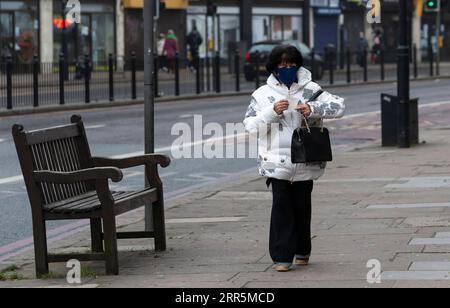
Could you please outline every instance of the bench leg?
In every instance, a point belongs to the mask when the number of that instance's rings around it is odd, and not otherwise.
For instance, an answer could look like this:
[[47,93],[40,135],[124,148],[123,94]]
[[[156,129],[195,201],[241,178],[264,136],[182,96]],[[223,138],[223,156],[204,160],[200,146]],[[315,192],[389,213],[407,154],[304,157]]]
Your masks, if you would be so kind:
[[33,230],[34,240],[35,260],[36,274],[37,278],[41,278],[43,275],[47,275],[49,272],[48,256],[45,219],[44,221],[41,213],[37,215],[33,215]]
[[103,247],[102,230],[102,224],[101,219],[92,219],[90,220],[91,232],[91,236],[92,252],[99,253],[105,252],[104,251]]
[[113,215],[112,210],[110,213],[106,213],[103,218],[104,235],[106,270],[106,275],[119,275],[118,254],[117,236],[116,229],[116,223],[114,213]]
[[152,207],[153,213],[153,222],[155,238],[155,251],[166,251],[166,237],[165,224],[164,203],[163,194],[161,189],[159,196],[158,201],[154,203]]

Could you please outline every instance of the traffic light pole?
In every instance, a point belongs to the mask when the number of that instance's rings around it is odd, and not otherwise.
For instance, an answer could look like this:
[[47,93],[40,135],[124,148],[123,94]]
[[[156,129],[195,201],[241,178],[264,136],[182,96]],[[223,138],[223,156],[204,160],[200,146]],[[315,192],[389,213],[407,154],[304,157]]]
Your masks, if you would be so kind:
[[[154,4],[155,0],[144,0],[143,18],[144,22],[143,24],[144,30],[144,111],[145,133],[145,153],[148,154],[154,153],[155,148],[154,137],[154,59]],[[147,205],[145,211],[145,227],[147,231],[153,230],[153,218],[152,205]],[[150,183],[146,180],[146,186],[149,187]],[[151,171],[146,169],[146,173]],[[146,179],[149,178],[147,173]]]
[[439,76],[440,76],[440,49],[441,23],[441,10],[439,9],[436,13],[436,75]]
[[408,10],[408,0],[399,0],[400,30],[398,52],[398,95],[400,102],[398,108],[399,108],[398,143],[400,148],[410,148],[410,129],[409,124],[410,120],[409,109],[410,94],[409,65],[409,51],[410,51],[408,39],[408,24],[407,20]]
[[303,43],[310,47],[311,47],[310,32],[311,27],[310,26],[311,19],[310,12],[310,0],[303,0]]

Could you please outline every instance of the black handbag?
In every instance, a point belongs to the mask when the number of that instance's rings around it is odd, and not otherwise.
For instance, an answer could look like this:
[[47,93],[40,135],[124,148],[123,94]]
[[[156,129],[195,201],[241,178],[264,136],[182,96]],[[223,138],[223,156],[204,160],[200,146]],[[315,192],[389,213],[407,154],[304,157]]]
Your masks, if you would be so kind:
[[[302,114],[302,124],[304,119],[307,128],[300,127],[295,130],[292,137],[291,154],[291,159],[293,164],[304,163],[310,163],[329,162],[333,161],[331,143],[328,129],[323,126],[323,118],[322,121],[322,127],[309,127],[307,120]],[[324,91],[318,91],[308,102],[316,100]]]

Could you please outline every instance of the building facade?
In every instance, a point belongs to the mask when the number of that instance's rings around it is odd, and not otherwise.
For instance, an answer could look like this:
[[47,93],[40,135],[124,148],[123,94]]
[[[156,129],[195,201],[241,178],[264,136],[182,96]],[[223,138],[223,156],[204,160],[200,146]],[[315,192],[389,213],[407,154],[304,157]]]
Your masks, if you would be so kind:
[[[222,58],[229,58],[237,47],[245,52],[252,43],[267,40],[303,40],[304,29],[310,34],[312,44],[320,54],[326,45],[333,44],[341,51],[348,47],[352,50],[357,50],[360,32],[364,33],[371,46],[373,42],[374,34],[379,29],[383,35],[383,43],[388,51],[397,49],[398,23],[398,0],[382,0],[382,24],[370,24],[366,21],[367,7],[367,0],[311,0],[309,30],[304,28],[304,0],[215,0],[218,8],[216,17],[206,17],[206,0],[160,0],[166,2],[165,9],[161,10],[156,24],[158,34],[173,30],[178,37],[181,57],[186,56],[186,37],[195,25],[205,41],[200,48],[200,56],[217,50]],[[139,60],[143,58],[143,0],[81,0],[81,23],[77,24],[65,19],[62,13],[65,0],[0,0],[0,57],[12,56],[17,62],[30,63],[34,55],[38,55],[42,62],[56,62],[61,52],[66,51],[69,61],[76,61],[87,54],[97,63],[107,62],[108,54],[113,53],[117,57],[119,65],[135,51]],[[417,45],[421,60],[428,57],[428,45],[436,43],[436,14],[428,13],[418,14],[412,6],[409,21],[410,34],[413,43]],[[450,60],[450,31],[446,31],[450,23],[450,1],[442,1],[441,25],[440,30],[442,37],[441,43],[443,60]]]

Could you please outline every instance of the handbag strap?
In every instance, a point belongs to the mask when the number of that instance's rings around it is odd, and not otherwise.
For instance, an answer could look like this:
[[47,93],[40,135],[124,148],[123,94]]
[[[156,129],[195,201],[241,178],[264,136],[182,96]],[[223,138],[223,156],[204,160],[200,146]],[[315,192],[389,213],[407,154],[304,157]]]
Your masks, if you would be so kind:
[[[306,104],[310,102],[315,101],[318,97],[324,93],[324,91],[323,90],[319,90],[308,100],[304,103]],[[302,120],[302,124],[304,119],[306,126],[309,133],[311,132],[310,127],[308,123],[307,118],[301,113]],[[323,118],[321,118],[321,130],[323,133],[324,123]]]

